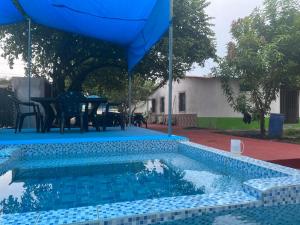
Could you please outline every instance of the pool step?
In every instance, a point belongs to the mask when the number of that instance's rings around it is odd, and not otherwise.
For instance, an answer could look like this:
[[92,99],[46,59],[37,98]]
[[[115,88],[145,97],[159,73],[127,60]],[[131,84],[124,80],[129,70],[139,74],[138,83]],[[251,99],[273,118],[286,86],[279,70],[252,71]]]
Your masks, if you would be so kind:
[[285,177],[280,177],[260,179],[254,179],[244,182],[244,191],[249,194],[256,197],[262,201],[264,206],[282,205],[289,204],[300,204],[300,176],[283,176]]

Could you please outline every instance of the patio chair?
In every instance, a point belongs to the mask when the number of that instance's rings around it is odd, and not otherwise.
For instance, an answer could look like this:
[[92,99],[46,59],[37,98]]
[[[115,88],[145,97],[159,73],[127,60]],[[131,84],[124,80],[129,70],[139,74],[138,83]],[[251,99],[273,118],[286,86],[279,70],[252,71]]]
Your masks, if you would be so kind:
[[[102,115],[97,115],[95,118],[95,122],[96,130],[99,131],[101,126],[103,129],[103,131],[105,131],[107,127],[116,127],[120,126],[121,130],[125,130],[125,113],[122,111],[121,106],[122,108],[121,104],[113,103],[107,103],[106,106],[105,112],[102,113]],[[110,111],[110,107],[112,107],[113,106],[118,107],[118,112],[114,111]]]
[[147,129],[147,122],[143,115],[140,113],[135,113],[132,118],[133,118],[132,121],[134,126],[136,126],[141,127],[143,123],[146,127]]
[[[16,112],[15,129],[15,133],[19,132],[17,131],[21,132],[23,125],[24,120],[27,116],[28,117],[34,116],[36,121],[36,128],[37,132],[40,132],[41,124],[43,119],[41,114],[40,112],[39,105],[32,102],[23,102],[18,99],[14,96],[12,95],[8,95],[8,96],[12,101],[14,104]],[[29,112],[22,112],[21,110],[21,106],[27,106],[30,110],[27,111]]]
[[101,102],[103,103],[95,102],[89,105],[90,107],[88,109],[88,123],[92,125],[98,131],[100,131],[100,126],[104,127],[103,128],[103,130],[105,130],[103,120],[104,122],[104,114],[102,115],[98,115],[98,109],[101,108],[103,112],[103,107],[107,109],[107,102]]
[[80,127],[80,131],[82,132],[87,129],[85,128],[87,127],[85,123],[87,123],[87,112],[86,114],[87,107],[85,103],[84,104],[85,97],[79,92],[65,92],[67,93],[60,94],[57,98],[57,107],[58,111],[57,114],[57,118],[61,133],[64,133],[64,129],[66,124],[70,130],[70,120],[73,118],[77,119],[76,120],[77,125],[79,120]]
[[[101,126],[103,131],[107,130],[105,124],[106,126],[105,120],[106,122],[106,117],[108,109],[108,103],[103,103],[105,104],[100,104],[101,110],[102,111],[101,114],[98,114],[95,110],[90,113],[89,114],[89,122],[91,122],[93,127],[97,128],[96,129],[96,131],[100,131],[100,128]],[[98,111],[98,108],[97,109]]]

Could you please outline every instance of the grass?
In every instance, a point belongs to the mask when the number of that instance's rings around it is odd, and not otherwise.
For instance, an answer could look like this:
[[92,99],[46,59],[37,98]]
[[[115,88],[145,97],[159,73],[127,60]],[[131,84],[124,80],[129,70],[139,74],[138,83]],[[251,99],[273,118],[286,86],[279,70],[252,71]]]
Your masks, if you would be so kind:
[[[200,128],[214,129],[220,132],[233,135],[240,136],[256,138],[260,138],[259,127],[259,121],[254,121],[250,124],[245,124],[241,118],[226,118],[206,117],[199,117],[196,125]],[[300,123],[296,124],[284,124],[284,133],[282,138],[278,139],[278,141],[300,144]],[[269,118],[266,118],[266,127],[268,130],[269,122]]]
[[[259,121],[254,121],[253,120],[251,124],[245,124],[242,119],[243,118],[223,117],[198,117],[197,124],[198,128],[205,128],[221,130],[258,130],[259,128]],[[266,126],[267,128],[269,124],[269,120],[267,117],[266,122]]]

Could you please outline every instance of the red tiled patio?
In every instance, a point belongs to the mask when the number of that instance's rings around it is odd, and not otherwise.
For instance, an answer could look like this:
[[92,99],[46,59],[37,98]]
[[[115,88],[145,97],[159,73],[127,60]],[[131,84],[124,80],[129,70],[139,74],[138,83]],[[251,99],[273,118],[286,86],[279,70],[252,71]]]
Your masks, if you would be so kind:
[[[245,148],[244,155],[254,158],[275,163],[291,167],[300,169],[300,145],[294,144],[285,143],[269,140],[261,140],[249,138],[238,137],[216,133],[211,130],[199,129],[188,129],[188,130],[177,127],[173,127],[174,134],[187,137],[193,142],[217,148],[223,150],[229,151],[230,147],[230,139],[234,138],[243,140],[245,144]],[[159,125],[149,125],[149,128],[158,131],[167,132],[167,127]]]

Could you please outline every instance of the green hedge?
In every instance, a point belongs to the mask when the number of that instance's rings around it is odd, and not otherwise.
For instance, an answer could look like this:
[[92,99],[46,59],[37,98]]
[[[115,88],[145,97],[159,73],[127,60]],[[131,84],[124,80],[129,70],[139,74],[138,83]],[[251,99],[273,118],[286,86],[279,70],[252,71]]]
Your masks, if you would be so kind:
[[[259,121],[254,121],[253,120],[251,124],[245,124],[242,119],[243,118],[233,118],[207,117],[198,117],[197,122],[197,126],[200,128],[206,128],[224,130],[254,130],[259,129]],[[268,128],[269,120],[269,118],[266,118],[266,128]]]

